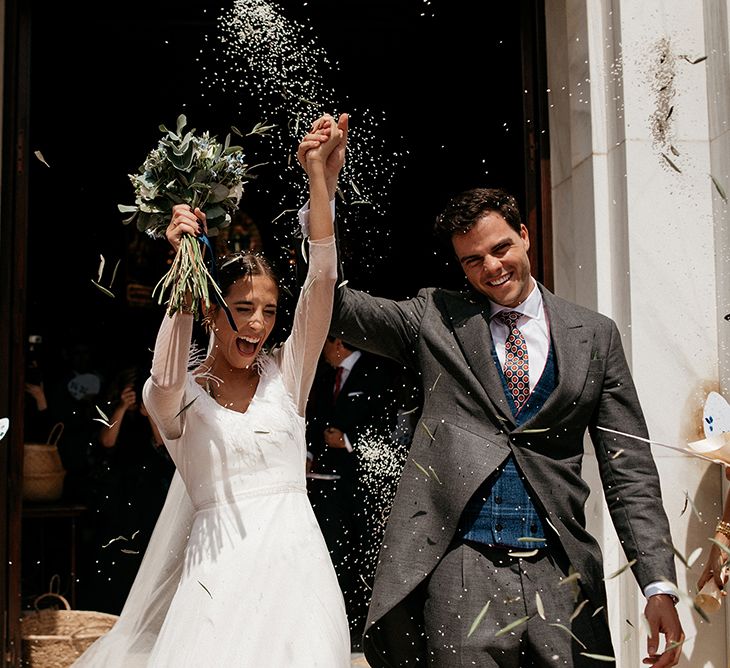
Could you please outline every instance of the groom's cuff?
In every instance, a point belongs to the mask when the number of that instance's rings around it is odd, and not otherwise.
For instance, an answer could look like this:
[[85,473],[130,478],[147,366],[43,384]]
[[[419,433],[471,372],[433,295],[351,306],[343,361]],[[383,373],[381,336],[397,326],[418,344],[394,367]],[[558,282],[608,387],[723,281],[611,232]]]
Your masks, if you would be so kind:
[[[309,238],[309,218],[310,210],[309,206],[310,204],[308,199],[298,212],[298,218],[303,238]],[[333,220],[335,216],[335,199],[333,198],[330,202],[330,208]]]
[[677,593],[677,588],[676,586],[665,581],[657,581],[651,583],[644,588],[644,594],[647,599],[651,596],[659,594],[665,594],[670,595],[674,600],[676,604],[679,600]]

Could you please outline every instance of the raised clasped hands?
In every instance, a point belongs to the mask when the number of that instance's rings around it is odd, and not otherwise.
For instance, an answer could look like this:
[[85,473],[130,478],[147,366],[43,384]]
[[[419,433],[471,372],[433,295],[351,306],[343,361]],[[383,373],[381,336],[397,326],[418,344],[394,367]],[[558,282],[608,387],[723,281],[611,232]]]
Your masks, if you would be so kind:
[[328,193],[330,199],[334,198],[338,178],[345,162],[349,120],[348,114],[342,113],[336,120],[331,116],[326,114],[315,120],[309,132],[302,138],[297,151],[297,159],[307,174],[312,160],[319,161],[323,164]]

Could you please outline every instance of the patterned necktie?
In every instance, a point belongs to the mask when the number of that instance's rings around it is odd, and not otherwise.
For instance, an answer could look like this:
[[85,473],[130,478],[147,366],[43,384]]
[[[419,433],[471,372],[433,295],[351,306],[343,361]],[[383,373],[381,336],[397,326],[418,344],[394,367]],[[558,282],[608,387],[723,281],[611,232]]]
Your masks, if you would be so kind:
[[333,394],[333,402],[337,400],[341,387],[342,376],[344,367],[338,365],[336,372],[334,389]]
[[510,329],[505,344],[505,362],[503,371],[517,411],[519,411],[530,396],[529,378],[529,368],[528,351],[524,337],[516,325],[517,321],[522,314],[515,311],[501,311],[496,316]]

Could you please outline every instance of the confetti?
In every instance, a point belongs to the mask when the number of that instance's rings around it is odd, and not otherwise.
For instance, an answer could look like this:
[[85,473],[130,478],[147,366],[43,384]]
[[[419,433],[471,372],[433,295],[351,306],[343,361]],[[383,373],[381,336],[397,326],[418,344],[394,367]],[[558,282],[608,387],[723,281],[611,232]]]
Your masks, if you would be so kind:
[[544,620],[546,619],[545,614],[543,603],[538,591],[535,591],[535,599],[536,609],[539,616]]
[[727,194],[720,184],[718,180],[714,176],[710,175],[712,181],[718,193],[724,202],[728,202]]
[[581,574],[578,572],[573,572],[561,580],[558,584],[558,586],[562,586],[571,583],[576,582],[581,579]]
[[104,294],[112,298],[116,298],[115,297],[114,293],[97,282],[92,279],[91,278],[91,283],[99,290]]
[[636,563],[638,561],[635,559],[633,559],[615,571],[611,574],[605,577],[604,580],[609,580],[619,576]]
[[595,654],[585,652],[581,652],[581,655],[598,661],[615,663],[615,657],[605,655]]
[[50,166],[44,157],[41,151],[40,150],[36,150],[35,152],[34,150],[34,156],[42,163],[47,167],[50,168]]
[[564,625],[560,623],[549,623],[549,625],[560,629],[564,631],[570,635],[583,649],[587,649],[586,645],[568,628]]
[[442,484],[434,469],[429,465],[428,469],[430,470],[434,478],[440,486]]
[[426,477],[430,479],[430,475],[426,469],[413,459],[411,459],[420,471],[426,475]]
[[730,557],[730,550],[727,546],[713,538],[709,538],[710,541],[720,548],[720,550]]
[[508,633],[514,629],[520,626],[529,620],[533,615],[528,615],[518,619],[496,632],[494,637],[500,637]]
[[115,422],[110,424],[108,416],[97,406],[95,407],[101,418],[93,418],[92,421],[97,421],[103,424],[110,429],[117,423]]
[[688,62],[693,65],[696,64],[700,63],[707,59],[707,56],[701,56],[693,59],[691,58],[687,55],[681,54],[683,55],[679,56]]
[[189,408],[197,399],[199,395],[195,397],[180,410],[175,416],[176,419],[179,416]]
[[421,422],[421,425],[426,432],[428,434],[432,441],[436,440],[434,435],[429,429],[424,422]]
[[[208,39],[216,67],[203,70],[201,84],[216,94],[223,90],[235,97],[240,108],[248,114],[254,108],[259,118],[267,119],[266,124],[257,126],[256,135],[267,128],[265,151],[273,168],[280,175],[275,186],[267,191],[275,205],[290,210],[295,196],[299,202],[306,197],[305,175],[292,152],[312,123],[325,110],[336,116],[335,110],[347,96],[331,88],[329,83],[337,80],[338,63],[333,63],[319,42],[311,24],[289,18],[278,4],[261,0],[234,0],[228,9],[221,10],[215,21],[215,34]],[[380,129],[389,121],[382,110],[348,108],[349,117],[357,119],[357,131],[349,133],[347,160],[340,179],[345,191],[338,188],[338,195],[350,205],[367,204],[379,215],[385,213],[392,185],[392,175],[398,172],[405,159],[403,144],[399,139],[387,139]],[[362,267],[371,271],[387,260],[380,245],[368,244],[358,250]],[[337,211],[339,229],[347,231],[353,218],[358,225],[359,206],[347,206]],[[385,216],[377,215],[369,218],[378,227],[372,232],[386,239],[391,233]],[[292,237],[285,224],[271,230],[278,241]],[[295,277],[284,277],[295,282]]]
[[570,623],[571,622],[576,618],[579,616],[583,609],[587,604],[588,603],[588,599],[584,599],[574,610],[569,619]]
[[211,599],[213,598],[212,595],[208,589],[204,584],[199,581],[198,580],[198,584],[200,584],[200,585],[210,597]]
[[701,554],[704,548],[698,547],[691,553],[687,559],[687,567],[691,568],[697,560]]
[[508,555],[512,557],[523,558],[528,558],[534,556],[538,553],[537,549],[522,552],[516,551],[508,551]]
[[693,501],[685,489],[685,496],[686,502],[688,502],[693,512],[698,519],[704,523],[701,512],[697,508]]
[[472,623],[467,633],[467,637],[471,637],[471,636],[484,619],[489,608],[491,601],[487,601],[487,602]]
[[669,165],[673,169],[678,173],[682,173],[682,171],[666,154],[662,153],[661,154],[664,159]]

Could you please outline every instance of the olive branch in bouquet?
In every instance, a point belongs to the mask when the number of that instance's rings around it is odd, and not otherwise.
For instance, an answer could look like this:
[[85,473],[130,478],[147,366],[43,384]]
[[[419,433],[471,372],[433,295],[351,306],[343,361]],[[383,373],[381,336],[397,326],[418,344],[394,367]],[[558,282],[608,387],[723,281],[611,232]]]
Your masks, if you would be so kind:
[[[184,132],[187,122],[186,115],[179,114],[175,132],[160,124],[163,135],[156,148],[149,152],[138,173],[128,175],[135,191],[135,205],[118,205],[120,212],[131,215],[123,220],[124,224],[136,223],[137,229],[153,238],[164,238],[174,204],[188,204],[192,209],[199,208],[206,214],[208,232],[196,237],[184,235],[172,265],[153,290],[153,296],[158,293],[158,303],[163,303],[164,296],[169,290],[168,312],[170,316],[185,306],[191,309],[197,319],[200,315],[201,305],[210,306],[211,298],[225,309],[230,323],[235,326],[216,279],[214,251],[209,238],[230,224],[232,213],[236,210],[247,182],[256,177],[250,171],[260,165],[250,166],[246,163],[243,148],[232,144],[230,132],[222,144],[207,132],[197,135],[194,128]],[[264,134],[275,126],[258,123],[248,135]],[[237,128],[231,127],[235,135],[244,136]]]

